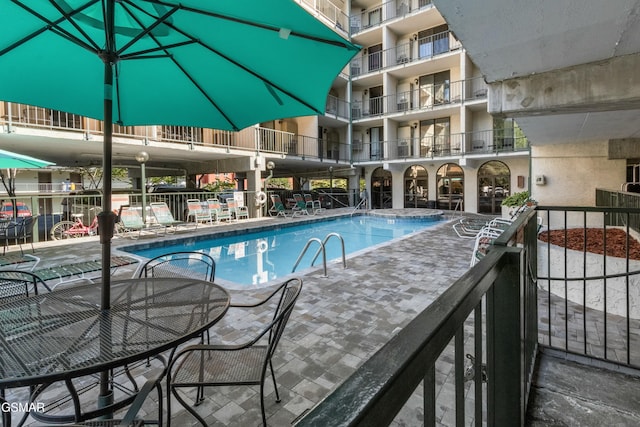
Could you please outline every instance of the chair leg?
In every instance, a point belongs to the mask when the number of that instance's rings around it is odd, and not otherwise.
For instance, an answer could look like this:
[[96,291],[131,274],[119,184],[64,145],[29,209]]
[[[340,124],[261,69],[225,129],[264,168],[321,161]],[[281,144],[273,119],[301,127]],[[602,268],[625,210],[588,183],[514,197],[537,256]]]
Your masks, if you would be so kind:
[[[179,395],[175,387],[170,387],[171,392],[167,391],[168,397],[168,402],[170,399],[170,394],[173,394],[178,402],[190,413],[205,427],[207,427],[205,420],[197,413],[193,407],[186,402]],[[168,427],[171,424],[167,423]],[[168,412],[169,410],[169,404],[168,407]]]
[[261,380],[260,389],[261,409],[262,419],[263,423],[263,427],[267,427],[266,417],[264,399],[264,378],[262,382]]
[[273,380],[274,388],[276,396],[276,402],[278,403],[282,402],[281,401],[278,391],[274,371],[271,360],[269,360],[269,364],[271,372],[272,380]]

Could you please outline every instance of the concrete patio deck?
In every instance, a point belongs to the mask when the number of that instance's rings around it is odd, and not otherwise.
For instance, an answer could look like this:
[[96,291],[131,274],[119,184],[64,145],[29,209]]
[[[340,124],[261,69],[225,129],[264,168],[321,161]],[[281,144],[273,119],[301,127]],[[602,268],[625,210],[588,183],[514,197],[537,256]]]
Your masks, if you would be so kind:
[[[274,362],[282,403],[274,403],[272,383],[267,382],[267,414],[270,425],[289,425],[327,395],[398,331],[433,301],[454,281],[468,269],[473,240],[459,238],[447,223],[347,260],[347,269],[343,270],[341,264],[329,264],[327,279],[320,268],[303,275],[304,287],[279,347]],[[243,426],[260,424],[259,393],[256,387],[226,387],[208,390],[205,402],[197,409],[211,425]],[[40,243],[36,245],[36,254],[42,258],[41,267],[100,257],[100,246],[96,237],[76,241]],[[225,318],[212,329],[212,341],[227,342],[241,341],[248,319],[245,315],[240,321],[238,310],[231,310]],[[231,229],[304,220],[299,218],[268,218],[261,220],[243,221],[227,225],[200,227],[196,230],[159,238],[170,239]],[[196,420],[187,413],[175,402],[172,406],[173,424],[179,426],[196,424]],[[420,411],[408,409],[399,425],[415,425],[421,417]],[[133,244],[131,239],[115,238],[113,242],[114,254],[120,247]],[[117,276],[130,277],[136,266],[128,266],[117,271]],[[153,393],[144,409],[152,413],[156,410]],[[344,210],[325,211],[322,216],[345,214]],[[232,299],[244,298],[241,291],[232,291]],[[448,418],[446,405],[441,407],[443,422]],[[409,216],[412,210],[400,210]],[[12,399],[21,399],[19,391]]]
[[[323,277],[321,267],[302,275],[304,287],[273,361],[282,403],[275,403],[272,382],[267,380],[266,401],[268,423],[272,426],[287,426],[293,423],[346,379],[366,360],[467,270],[473,246],[473,240],[458,237],[449,223],[442,223],[433,228],[348,259],[346,271],[338,264],[329,264],[328,277]],[[210,426],[255,426],[261,424],[258,387],[218,387],[206,390],[207,399],[196,408]],[[36,254],[42,258],[42,266],[99,258],[100,246],[96,237],[71,242],[55,242],[36,244]],[[259,316],[250,316],[238,309],[232,309],[211,331],[211,341],[225,343],[242,342],[248,331],[258,331]],[[440,425],[455,425],[454,391],[450,386],[453,376],[453,358],[445,354],[436,366],[439,384],[444,384],[438,393],[436,418]],[[233,229],[242,229],[305,219],[268,218],[261,220],[249,220],[222,226],[200,227],[196,230],[162,238],[169,239]],[[394,421],[394,426],[417,426],[423,424],[421,392],[419,388]],[[200,425],[172,398],[172,426]],[[154,418],[157,411],[157,397],[152,392],[140,415]],[[11,390],[8,397],[10,401],[27,401],[27,390]],[[255,296],[254,291],[230,291],[235,301]],[[121,247],[133,243],[128,239],[116,238],[113,242],[114,254]],[[64,393],[64,389],[58,387],[40,398],[52,400]],[[135,266],[118,269],[117,277],[130,277]],[[335,210],[321,215],[328,216],[346,213]],[[401,210],[410,217],[412,210]],[[192,399],[194,393],[188,393],[185,398]],[[26,425],[43,425],[30,421]],[[145,376],[146,367],[138,375]]]

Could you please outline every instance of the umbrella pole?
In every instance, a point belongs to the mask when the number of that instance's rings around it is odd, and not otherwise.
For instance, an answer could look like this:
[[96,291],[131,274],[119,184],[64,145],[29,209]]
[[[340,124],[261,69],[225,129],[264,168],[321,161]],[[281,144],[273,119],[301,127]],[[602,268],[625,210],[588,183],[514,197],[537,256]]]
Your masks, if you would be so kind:
[[[102,280],[101,297],[101,310],[110,310],[110,272],[111,242],[115,221],[115,216],[113,212],[111,199],[112,191],[112,145],[113,123],[113,68],[115,60],[114,9],[115,5],[113,0],[108,0],[106,4],[105,15],[105,35],[106,45],[102,57],[104,64],[104,122],[103,165],[103,180],[102,211],[98,216],[98,224],[102,249],[102,267],[101,276]],[[101,372],[100,377],[100,393],[98,399],[98,407],[104,407],[113,403],[113,392],[110,386],[110,377],[109,372]],[[109,341],[104,344],[108,350],[111,346]],[[105,338],[110,341],[112,337]]]

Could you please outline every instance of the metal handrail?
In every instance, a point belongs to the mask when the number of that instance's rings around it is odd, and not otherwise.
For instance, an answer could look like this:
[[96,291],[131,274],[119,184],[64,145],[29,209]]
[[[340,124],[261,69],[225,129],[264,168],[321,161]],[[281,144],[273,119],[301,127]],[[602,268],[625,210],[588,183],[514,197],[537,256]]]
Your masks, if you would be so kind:
[[[350,215],[352,217],[355,212],[364,204],[366,206],[367,198],[362,198],[360,201],[354,208]],[[364,208],[366,209],[366,207]]]
[[325,252],[323,257],[325,266],[325,271],[326,273],[326,244],[331,237],[336,237],[340,240],[342,249],[342,256],[343,268],[346,268],[346,263],[345,248],[344,241],[341,235],[337,233],[333,232],[328,234],[322,242],[322,246],[318,250],[314,256],[311,262],[311,266],[313,266],[321,250]]
[[329,277],[327,276],[326,255],[326,251],[323,242],[318,238],[313,237],[309,239],[300,254],[293,267],[291,273],[295,272],[296,269],[309,247],[313,242],[317,242],[320,244],[323,257],[324,277]]
[[337,233],[332,232],[326,236],[322,242],[319,238],[310,238],[305,245],[294,265],[291,272],[294,273],[297,267],[306,253],[308,249],[313,242],[318,242],[320,246],[313,258],[311,262],[311,266],[313,266],[318,256],[322,253],[323,267],[324,277],[328,277],[327,271],[326,250],[326,244],[328,240],[332,237],[336,237],[340,240],[342,249],[342,258],[343,268],[346,268],[346,258],[344,241],[342,237]]

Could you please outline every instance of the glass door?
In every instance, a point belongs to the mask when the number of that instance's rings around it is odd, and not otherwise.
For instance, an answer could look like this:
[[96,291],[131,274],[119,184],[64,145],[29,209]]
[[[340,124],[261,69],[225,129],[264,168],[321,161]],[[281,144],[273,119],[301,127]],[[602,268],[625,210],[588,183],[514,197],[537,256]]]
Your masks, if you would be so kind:
[[375,127],[370,129],[370,141],[371,145],[370,158],[372,160],[377,160],[382,159],[382,144],[381,140],[382,132],[382,127]]

